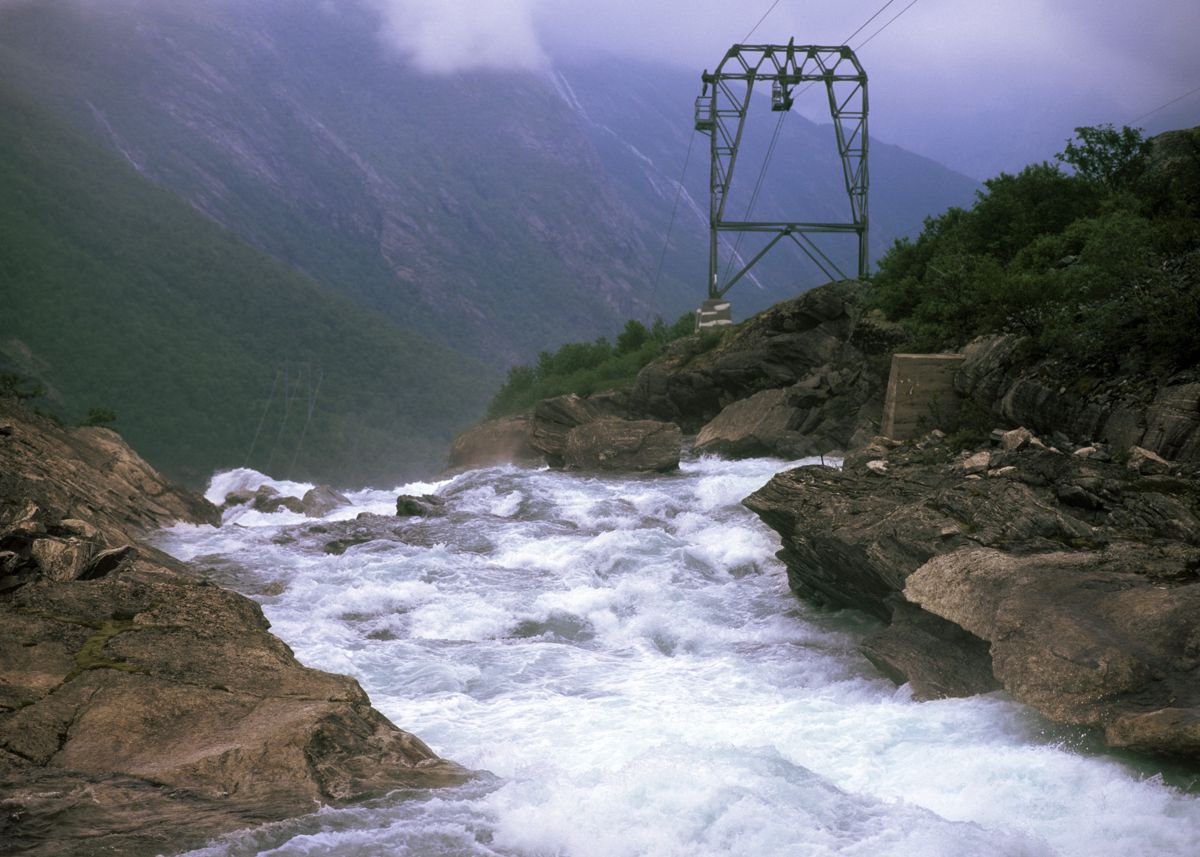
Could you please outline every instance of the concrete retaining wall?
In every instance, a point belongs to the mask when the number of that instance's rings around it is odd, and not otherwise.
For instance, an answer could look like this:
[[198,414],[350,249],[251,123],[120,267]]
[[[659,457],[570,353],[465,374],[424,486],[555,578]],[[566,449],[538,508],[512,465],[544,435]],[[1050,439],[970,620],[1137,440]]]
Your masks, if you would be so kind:
[[954,387],[954,377],[964,360],[964,355],[952,354],[894,354],[892,361],[885,403],[881,434],[899,440],[915,437],[935,428],[950,430],[956,418],[961,400]]

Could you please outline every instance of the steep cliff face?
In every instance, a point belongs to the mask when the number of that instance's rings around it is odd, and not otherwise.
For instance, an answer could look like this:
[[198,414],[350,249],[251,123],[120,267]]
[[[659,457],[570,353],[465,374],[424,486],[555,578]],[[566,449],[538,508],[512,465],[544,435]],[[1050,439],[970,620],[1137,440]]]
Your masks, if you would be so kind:
[[147,529],[179,521],[205,525],[220,521],[211,504],[173,488],[108,429],[64,429],[0,400],[0,840],[20,854],[154,854],[177,851],[224,831],[411,786],[428,786],[461,781],[466,774],[379,714],[353,679],[304,668],[273,634],[256,603],[215,586],[137,539]]

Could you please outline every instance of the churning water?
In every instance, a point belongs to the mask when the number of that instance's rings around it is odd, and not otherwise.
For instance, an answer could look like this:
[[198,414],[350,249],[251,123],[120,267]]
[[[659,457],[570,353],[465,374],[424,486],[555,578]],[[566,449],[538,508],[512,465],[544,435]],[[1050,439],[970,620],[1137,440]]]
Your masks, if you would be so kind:
[[[392,516],[396,492],[363,491],[323,521],[234,509],[221,529],[180,526],[161,534],[160,546],[259,600],[277,633],[310,665],[356,676],[380,710],[445,756],[485,774],[457,789],[413,792],[232,835],[193,855],[245,855],[540,855],[583,857],[766,855],[989,855],[1200,855],[1200,795],[1090,748],[1085,739],[1055,728],[1002,694],[918,704],[878,675],[855,650],[873,621],[851,612],[827,613],[805,606],[789,594],[775,536],[739,503],[785,465],[769,460],[731,462],[703,459],[685,463],[679,475],[618,479],[509,468],[472,471],[444,483],[402,486],[401,493],[437,491],[447,499],[447,517],[422,519],[356,516],[363,512]],[[249,470],[217,475],[210,498],[266,481]]]

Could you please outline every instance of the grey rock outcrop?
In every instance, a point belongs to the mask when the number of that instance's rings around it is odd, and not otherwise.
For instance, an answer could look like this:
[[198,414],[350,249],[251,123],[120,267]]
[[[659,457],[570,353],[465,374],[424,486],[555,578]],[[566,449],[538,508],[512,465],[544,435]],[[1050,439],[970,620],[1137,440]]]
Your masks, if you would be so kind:
[[339,507],[350,505],[350,500],[344,495],[327,485],[319,485],[307,491],[301,499],[301,509],[307,517],[323,517]]
[[570,394],[543,400],[537,403],[533,412],[529,444],[542,455],[551,467],[563,467],[568,436],[574,428],[604,419],[627,419],[629,414],[624,395],[616,392],[586,397]]
[[[1200,514],[1200,475],[1193,466],[1147,476],[1120,463],[1066,454],[1031,439],[964,458],[949,455],[938,439],[900,445],[877,443],[868,455],[848,457],[844,471],[815,465],[780,474],[745,502],[781,535],[790,584],[799,595],[823,604],[867,610],[891,624],[863,649],[887,675],[911,682],[917,696],[960,695],[999,685],[1056,721],[1098,728],[1109,745],[1197,760],[1200,754]],[[884,461],[884,471],[867,467],[871,461]]]
[[1126,378],[1107,383],[1084,379],[1067,383],[1056,381],[1053,365],[1031,366],[1022,353],[1020,338],[1012,336],[996,336],[979,339],[965,349],[966,359],[955,381],[957,391],[1010,425],[1023,426],[1043,435],[1058,432],[1077,442],[1102,441],[1122,450],[1138,445],[1168,460],[1200,461],[1200,377],[1184,375],[1161,381],[1146,378],[1144,384],[1133,384]]
[[440,516],[446,514],[445,500],[437,495],[398,495],[396,503],[396,517],[421,517]]
[[[704,336],[681,340],[639,373],[629,396],[629,410],[632,415],[675,422],[687,433],[701,431],[726,408],[768,390],[789,389],[789,396],[771,398],[769,424],[786,428],[762,432],[779,440],[771,454],[810,454],[848,447],[856,437],[867,439],[878,430],[887,370],[886,355],[895,338],[883,324],[863,317],[864,285],[850,281],[829,284],[767,309],[707,350]],[[743,421],[752,408],[745,405],[711,428],[708,439],[736,450],[744,441],[734,425]],[[749,439],[756,429],[746,431],[745,446],[760,455],[761,443]]]
[[[697,450],[735,457],[765,455],[792,457],[821,454],[863,443],[878,431],[886,383],[888,348],[896,342],[895,330],[879,320],[864,318],[865,285],[851,281],[829,284],[777,305],[723,335],[708,333],[679,339],[640,371],[630,388],[582,396],[569,394],[539,401],[528,416],[490,420],[458,436],[448,461],[453,469],[512,461],[523,464],[542,459],[551,467],[564,467],[568,435],[577,428],[603,420],[656,421],[676,424],[685,435],[699,432]],[[615,448],[603,457],[613,463],[626,458]]]
[[596,471],[643,472],[665,472],[678,468],[683,434],[678,426],[671,423],[649,420],[626,420],[609,418],[594,421],[577,426],[567,434],[562,457],[566,469]]

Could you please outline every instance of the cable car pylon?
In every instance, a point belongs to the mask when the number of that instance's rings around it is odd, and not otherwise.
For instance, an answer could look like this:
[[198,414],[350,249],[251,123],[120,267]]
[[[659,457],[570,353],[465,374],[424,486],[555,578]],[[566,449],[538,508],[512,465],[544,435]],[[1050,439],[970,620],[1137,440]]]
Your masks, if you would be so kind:
[[[696,316],[699,329],[732,323],[728,291],[782,239],[790,239],[831,279],[846,279],[840,267],[809,237],[815,234],[840,233],[856,235],[858,243],[858,277],[867,276],[868,189],[867,76],[850,46],[795,46],[794,39],[785,45],[732,45],[715,71],[702,73],[703,90],[695,103],[695,129],[710,136],[710,237],[707,298]],[[839,222],[727,220],[726,207],[754,87],[757,82],[771,83],[771,111],[786,112],[792,108],[797,86],[825,85],[849,206],[849,220]],[[722,232],[753,232],[771,236],[766,245],[726,282],[719,282],[718,243]]]

